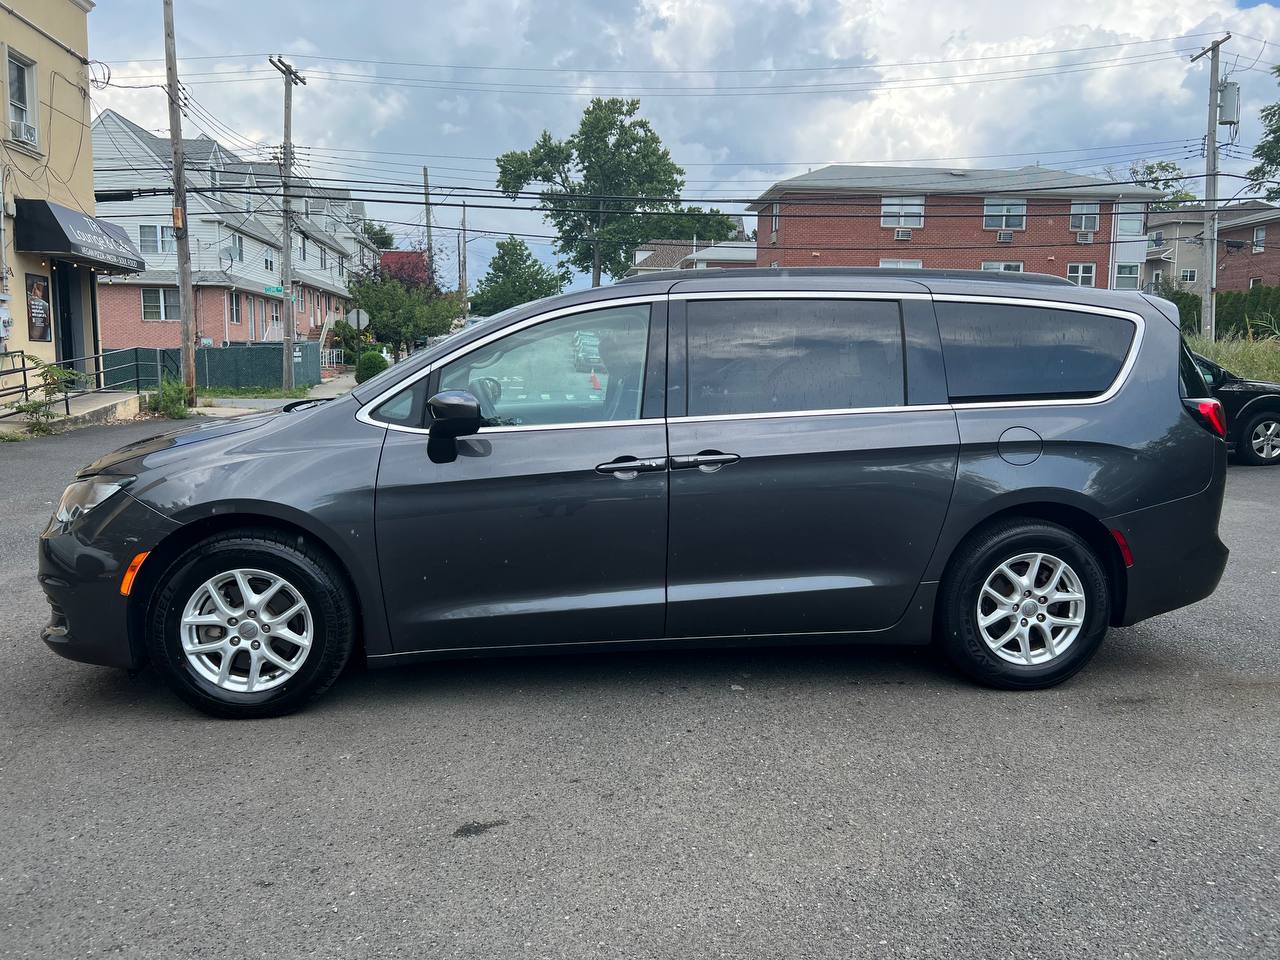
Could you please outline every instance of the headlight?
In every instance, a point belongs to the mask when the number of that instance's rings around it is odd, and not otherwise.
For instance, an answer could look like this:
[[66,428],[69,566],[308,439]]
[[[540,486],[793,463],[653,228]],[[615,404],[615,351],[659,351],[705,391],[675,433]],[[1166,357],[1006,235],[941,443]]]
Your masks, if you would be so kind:
[[73,482],[64,491],[54,514],[55,520],[61,523],[69,523],[79,518],[131,483],[135,478],[131,476],[99,476]]

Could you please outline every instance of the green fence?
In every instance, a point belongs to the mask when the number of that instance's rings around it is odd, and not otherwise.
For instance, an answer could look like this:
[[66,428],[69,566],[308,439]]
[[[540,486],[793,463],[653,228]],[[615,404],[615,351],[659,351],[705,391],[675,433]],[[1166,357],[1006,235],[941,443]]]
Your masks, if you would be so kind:
[[[197,348],[195,361],[197,388],[203,392],[219,388],[282,387],[282,344],[254,344],[216,348]],[[104,374],[105,387],[127,384],[133,390],[135,377],[142,389],[155,387],[158,370],[178,379],[180,367],[180,350],[176,348],[162,349],[139,347],[111,351],[110,369]],[[321,381],[320,347],[316,341],[302,341],[295,344],[294,378],[296,386],[313,386]]]

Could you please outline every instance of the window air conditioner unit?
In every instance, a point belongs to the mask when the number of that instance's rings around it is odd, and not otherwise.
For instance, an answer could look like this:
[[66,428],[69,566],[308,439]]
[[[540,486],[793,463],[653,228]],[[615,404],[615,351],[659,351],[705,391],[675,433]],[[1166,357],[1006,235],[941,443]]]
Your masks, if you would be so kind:
[[909,241],[912,237],[912,230],[908,228],[896,228],[894,234],[895,241]]
[[11,122],[11,137],[20,142],[34,146],[38,144],[37,129],[33,124],[22,121],[15,120]]
[[1090,231],[1081,231],[1076,234],[1076,241],[1080,244],[1092,244],[1094,240],[1094,232]]
[[998,243],[1012,243],[1014,238],[1013,231],[998,231],[996,237]]

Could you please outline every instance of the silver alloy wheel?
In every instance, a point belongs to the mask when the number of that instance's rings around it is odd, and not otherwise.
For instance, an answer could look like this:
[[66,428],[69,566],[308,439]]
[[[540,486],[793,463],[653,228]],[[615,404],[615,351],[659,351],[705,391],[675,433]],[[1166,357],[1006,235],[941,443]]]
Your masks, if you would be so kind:
[[1280,420],[1274,419],[1264,419],[1255,426],[1251,438],[1251,445],[1257,456],[1264,460],[1272,460],[1280,458]]
[[190,665],[200,676],[222,689],[238,693],[256,693],[269,690],[287,681],[304,664],[313,643],[313,619],[308,605],[299,590],[276,574],[256,569],[236,569],[216,575],[197,588],[184,608],[180,629],[182,648]]
[[1040,665],[1060,657],[1077,639],[1084,623],[1086,604],[1080,578],[1064,560],[1045,553],[1028,553],[1013,557],[1000,564],[987,578],[980,592],[977,607],[977,627],[990,650],[1005,661],[1020,665]]

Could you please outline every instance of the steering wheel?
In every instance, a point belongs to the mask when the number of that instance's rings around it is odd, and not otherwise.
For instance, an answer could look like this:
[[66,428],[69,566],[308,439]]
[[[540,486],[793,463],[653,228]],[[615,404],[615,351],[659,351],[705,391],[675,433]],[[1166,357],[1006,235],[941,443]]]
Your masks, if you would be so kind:
[[501,383],[492,377],[481,377],[470,382],[467,387],[476,397],[479,403],[481,413],[487,421],[499,417],[495,406],[502,393]]

